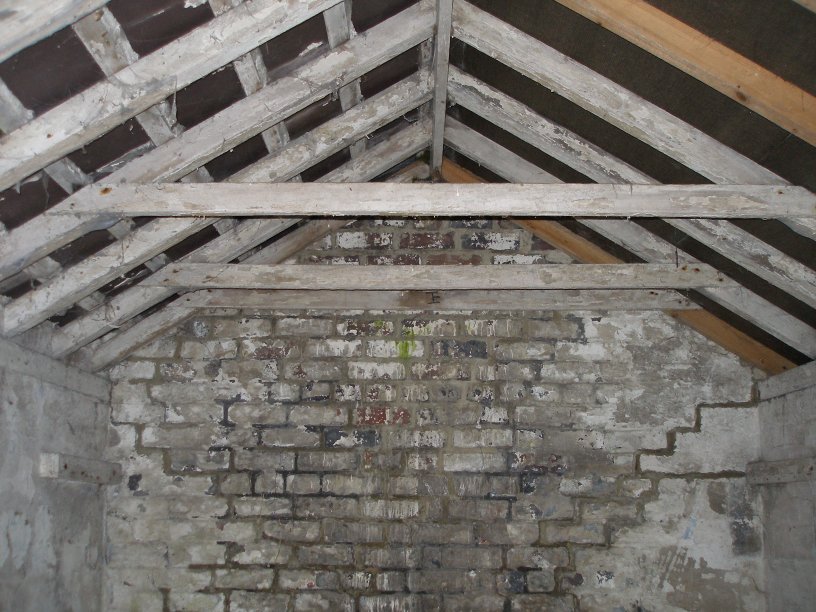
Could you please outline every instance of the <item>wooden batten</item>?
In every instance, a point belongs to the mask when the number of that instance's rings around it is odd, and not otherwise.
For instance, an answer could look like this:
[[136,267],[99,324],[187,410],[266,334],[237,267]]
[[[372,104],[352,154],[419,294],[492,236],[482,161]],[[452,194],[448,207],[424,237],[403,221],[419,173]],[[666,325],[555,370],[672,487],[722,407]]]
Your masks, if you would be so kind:
[[344,291],[228,290],[206,290],[191,292],[181,297],[178,304],[193,308],[235,308],[266,311],[285,310],[375,310],[398,311],[460,310],[465,311],[483,310],[498,311],[573,311],[578,310],[637,311],[661,309],[686,309],[697,308],[686,298],[672,290],[564,290],[456,291],[444,290],[422,291]]

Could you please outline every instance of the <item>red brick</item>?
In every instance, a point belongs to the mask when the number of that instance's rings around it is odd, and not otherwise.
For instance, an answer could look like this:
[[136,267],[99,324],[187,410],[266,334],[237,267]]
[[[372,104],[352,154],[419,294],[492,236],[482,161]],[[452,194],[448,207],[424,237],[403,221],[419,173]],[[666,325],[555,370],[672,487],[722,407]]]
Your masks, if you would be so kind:
[[403,234],[400,240],[400,249],[450,249],[454,248],[454,237],[452,232],[443,234],[430,232],[420,232],[416,233],[409,233]]

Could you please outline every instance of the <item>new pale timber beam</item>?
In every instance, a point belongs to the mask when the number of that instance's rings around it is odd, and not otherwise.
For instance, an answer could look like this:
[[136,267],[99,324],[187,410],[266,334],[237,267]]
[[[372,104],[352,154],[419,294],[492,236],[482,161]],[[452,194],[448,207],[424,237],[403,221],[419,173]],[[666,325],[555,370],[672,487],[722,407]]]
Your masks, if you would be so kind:
[[3,0],[0,4],[0,63],[21,50],[49,36],[107,4],[108,0]]
[[[52,162],[77,149],[152,106],[173,93],[337,3],[338,0],[306,0],[295,3],[284,0],[250,0],[165,46],[47,112],[0,140],[0,189],[5,189]],[[172,75],[166,71],[172,65]]]
[[180,302],[190,308],[233,308],[257,310],[364,310],[415,311],[419,310],[564,311],[587,310],[631,311],[696,308],[690,301],[674,291],[656,290],[580,290],[448,291],[353,291],[219,290],[204,290],[188,293],[180,298]]
[[[352,142],[430,98],[429,76],[425,73],[407,78],[345,113],[286,145],[275,155],[270,155],[230,177],[229,181],[251,180],[261,178],[272,181],[289,181],[303,170],[335,153]],[[63,327],[52,343],[53,355],[62,357],[115,328],[174,293],[172,289],[145,286],[141,283],[113,297],[107,303],[85,316],[75,320]],[[296,223],[299,218],[250,220],[242,222],[235,228],[181,259],[185,262],[214,263],[230,261]],[[375,163],[388,163],[392,144],[387,151],[381,146],[376,148]],[[361,154],[357,159],[357,169],[372,157]],[[401,141],[399,132],[394,138],[409,151],[413,145]],[[419,139],[423,147],[427,145],[427,136],[420,134]],[[366,172],[359,170],[362,181],[371,178]]]
[[[334,91],[338,86],[351,81],[425,40],[432,34],[434,20],[432,11],[416,4],[292,73],[279,79],[255,94],[239,101],[151,152],[129,163],[108,177],[111,182],[153,182],[178,180],[219,155]],[[112,221],[98,216],[54,218],[40,215],[9,233],[0,244],[0,279],[5,278],[89,231],[110,226]],[[56,212],[83,198],[95,186],[88,186],[49,210]]]
[[[770,373],[777,373],[794,368],[796,364],[706,311],[700,309],[686,312],[671,310],[666,312],[704,336],[748,362]],[[621,260],[605,251],[593,243],[574,233],[555,222],[542,220],[515,220],[523,227],[542,239],[584,263],[604,264],[623,263]],[[443,175],[448,181],[481,182],[483,180],[447,160],[443,166]],[[518,158],[516,166],[521,173],[518,178],[534,175],[530,168],[524,172],[526,162]],[[515,180],[515,174],[500,174],[504,179]]]
[[389,186],[379,183],[364,183],[340,185],[241,183],[195,184],[168,183],[144,185],[97,184],[81,202],[72,202],[56,211],[48,210],[44,216],[84,213],[93,215],[185,217],[244,216],[466,216],[554,216],[740,218],[816,217],[816,195],[801,187],[785,186],[726,185],[488,184],[477,185],[423,184]]
[[676,266],[643,264],[587,265],[566,264],[481,266],[473,267],[451,266],[364,266],[360,267],[297,265],[272,266],[245,264],[179,264],[169,265],[145,281],[147,285],[170,286],[182,289],[252,289],[333,290],[440,290],[468,290],[489,288],[493,290],[552,289],[642,289],[718,287],[734,284],[712,267],[702,264]]
[[[110,337],[104,338],[84,354],[78,354],[78,362],[84,367],[93,371],[99,370],[123,359],[135,349],[155,339],[189,318],[195,311],[184,306],[183,296],[173,301],[161,310],[150,315],[126,329],[111,333]],[[278,264],[284,262],[310,244],[346,224],[346,221],[314,221],[294,230],[287,235],[249,257],[246,261],[251,264]],[[320,181],[337,180],[367,180],[385,172],[405,158],[395,161],[390,157],[389,140],[365,151],[359,156],[331,173],[321,177]],[[402,182],[405,176],[427,175],[429,170],[426,164],[413,163],[389,177],[388,182]],[[425,147],[430,143],[429,124],[424,137]],[[371,163],[362,163],[363,158],[371,158]]]
[[447,106],[447,94],[452,21],[453,0],[436,0],[437,20],[434,53],[434,94],[432,106],[433,128],[431,150],[431,172],[436,175],[440,172],[443,156],[443,145]]
[[812,145],[816,145],[816,97],[780,77],[756,63],[642,0],[556,0],[561,4],[629,41],[759,114]]
[[816,0],[793,0],[798,4],[812,12],[816,13]]

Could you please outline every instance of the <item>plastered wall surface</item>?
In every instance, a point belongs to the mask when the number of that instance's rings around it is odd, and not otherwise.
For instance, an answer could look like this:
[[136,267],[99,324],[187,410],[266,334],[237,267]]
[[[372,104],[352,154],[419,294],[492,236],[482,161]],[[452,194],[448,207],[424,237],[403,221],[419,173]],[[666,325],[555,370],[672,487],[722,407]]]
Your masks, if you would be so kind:
[[109,403],[41,380],[43,373],[33,370],[28,374],[0,367],[0,610],[21,611],[91,611],[100,609],[103,557],[103,495],[98,485],[43,479],[39,477],[39,457],[41,452],[62,453],[91,458],[100,458],[105,449],[109,418]]
[[[681,610],[764,610],[760,502],[743,477],[745,462],[758,458],[758,413],[752,398],[753,370],[663,313],[557,312],[504,313],[244,312],[225,310],[192,318],[180,331],[145,347],[110,372],[114,381],[109,459],[123,463],[123,484],[108,490],[105,608],[111,610]],[[467,228],[438,225],[431,230],[410,224],[355,227],[353,240],[338,233],[301,257],[319,263],[366,263],[383,252],[369,246],[388,241],[390,258],[417,254],[425,264],[430,255],[409,245],[451,245],[445,258],[476,256],[483,264],[496,263],[505,242],[492,237],[468,251],[462,237]],[[532,237],[516,232],[515,255]],[[388,239],[367,238],[368,233],[394,234]],[[555,262],[565,256],[551,251],[543,256]],[[479,229],[507,233],[500,226]]]

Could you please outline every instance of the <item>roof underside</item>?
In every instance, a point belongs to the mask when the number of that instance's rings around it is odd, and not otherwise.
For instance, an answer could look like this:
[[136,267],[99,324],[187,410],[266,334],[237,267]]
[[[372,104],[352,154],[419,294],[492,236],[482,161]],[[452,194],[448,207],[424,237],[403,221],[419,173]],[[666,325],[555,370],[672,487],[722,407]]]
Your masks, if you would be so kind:
[[[756,0],[750,3],[701,0],[633,0],[623,10],[615,0],[413,1],[407,0],[247,0],[53,0],[49,3],[0,0],[0,293],[3,336],[92,369],[106,367],[193,313],[179,304],[179,288],[154,282],[169,263],[280,263],[351,219],[245,217],[75,216],[56,214],[90,196],[93,183],[411,182],[578,183],[793,185],[816,191],[816,6],[809,0]],[[771,373],[816,358],[816,224],[813,219],[614,219],[562,217],[517,222],[581,262],[673,264],[682,259],[711,264],[740,286],[681,291],[702,308],[677,317]]]

